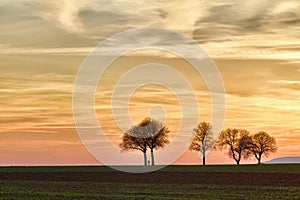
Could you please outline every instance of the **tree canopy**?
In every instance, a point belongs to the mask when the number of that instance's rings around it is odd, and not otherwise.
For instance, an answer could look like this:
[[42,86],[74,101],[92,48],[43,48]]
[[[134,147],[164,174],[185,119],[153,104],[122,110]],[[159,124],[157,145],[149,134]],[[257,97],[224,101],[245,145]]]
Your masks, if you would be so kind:
[[261,164],[261,159],[264,154],[267,158],[271,153],[273,153],[277,151],[276,141],[275,138],[270,136],[268,133],[261,131],[251,136],[251,142],[250,146],[249,151],[254,155],[258,162],[258,164]]
[[[221,149],[225,149],[230,157],[239,165],[241,160],[249,158],[250,156],[254,156],[257,160],[259,165],[263,156],[267,157],[272,153],[277,151],[276,141],[274,137],[271,137],[268,133],[261,131],[253,135],[250,135],[249,131],[244,129],[228,128],[221,132],[218,139],[213,136],[211,123],[205,122],[200,122],[193,130],[193,138],[189,147],[190,150],[198,151],[201,154],[203,166],[206,164],[206,156],[209,151],[216,147],[214,145],[217,139],[217,146]],[[151,155],[151,165],[155,165],[154,150],[160,149],[168,145],[169,141],[168,137],[169,129],[161,122],[146,116],[139,124],[133,126],[123,134],[122,141],[119,145],[122,150],[129,151],[141,151],[144,156],[144,165],[147,165],[147,150],[150,149]]]
[[211,131],[211,127],[210,123],[206,122],[202,122],[198,124],[197,128],[193,129],[193,137],[192,142],[189,148],[191,150],[199,151],[201,153],[202,157],[202,162],[204,166],[206,163],[206,153],[214,147],[214,140],[213,135]]
[[154,149],[164,148],[169,142],[168,137],[169,129],[160,122],[154,119],[147,117],[143,120],[139,123],[139,124],[132,127],[125,133],[124,134],[122,138],[122,141],[119,146],[124,150],[129,151],[139,150],[143,152],[144,156],[144,165],[147,165],[147,155],[146,153],[148,148],[150,149],[151,153],[151,164],[154,165]]
[[218,143],[219,147],[224,148],[228,150],[227,154],[236,161],[237,165],[239,165],[242,158],[246,158],[249,157],[249,151],[248,151],[250,147],[251,141],[250,133],[246,130],[242,129],[231,129],[229,128],[222,131],[219,137]]

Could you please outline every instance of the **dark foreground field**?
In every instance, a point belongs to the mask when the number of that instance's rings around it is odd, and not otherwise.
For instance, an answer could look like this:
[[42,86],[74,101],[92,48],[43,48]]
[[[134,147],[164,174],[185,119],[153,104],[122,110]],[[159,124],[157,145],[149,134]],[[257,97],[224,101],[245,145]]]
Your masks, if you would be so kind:
[[0,168],[0,198],[3,199],[300,199],[300,165],[264,165],[260,166],[252,165],[247,165],[243,166],[171,166],[157,172],[142,174],[134,174],[119,172],[106,167],[4,167]]

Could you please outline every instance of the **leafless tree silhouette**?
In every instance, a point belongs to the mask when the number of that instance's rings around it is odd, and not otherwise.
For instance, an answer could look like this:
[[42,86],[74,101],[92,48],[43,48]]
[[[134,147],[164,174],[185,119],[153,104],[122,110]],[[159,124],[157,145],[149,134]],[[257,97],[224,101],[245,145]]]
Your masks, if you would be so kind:
[[261,159],[264,154],[267,158],[271,153],[273,153],[277,151],[276,141],[275,138],[270,136],[268,133],[261,131],[251,136],[251,144],[249,149],[250,153],[251,153],[254,155],[258,162],[258,164],[261,164]]
[[198,124],[198,126],[193,131],[193,139],[191,144],[189,148],[191,150],[199,151],[201,153],[202,157],[202,161],[203,165],[206,165],[206,155],[207,151],[213,149],[214,147],[214,140],[213,135],[211,131],[211,127],[210,123],[206,122],[202,122]]
[[154,153],[154,149],[164,148],[169,142],[168,137],[169,129],[160,122],[154,119],[147,117],[139,124],[142,127],[147,127],[146,130],[146,132],[149,137],[147,137],[147,144],[151,152],[151,165],[155,165]]
[[169,142],[168,137],[169,129],[160,122],[156,120],[146,117],[146,118],[137,125],[136,125],[132,127],[125,133],[124,134],[122,138],[122,141],[119,146],[124,150],[130,151],[135,150],[139,150],[143,152],[144,156],[144,165],[147,165],[147,149],[149,148],[151,152],[151,164],[153,165],[155,164],[154,159],[154,149],[157,149],[165,147]]
[[122,141],[119,146],[120,146],[121,149],[127,151],[133,151],[138,150],[142,152],[144,156],[144,164],[146,167],[147,163],[147,144],[144,138],[140,138],[133,135],[129,133],[124,133],[123,138],[122,136]]
[[228,150],[228,155],[236,161],[237,165],[239,165],[242,158],[246,158],[249,157],[249,150],[251,142],[251,138],[249,133],[247,130],[239,129],[232,129],[228,128],[228,129],[222,131],[219,137],[218,143],[219,147],[224,148]]

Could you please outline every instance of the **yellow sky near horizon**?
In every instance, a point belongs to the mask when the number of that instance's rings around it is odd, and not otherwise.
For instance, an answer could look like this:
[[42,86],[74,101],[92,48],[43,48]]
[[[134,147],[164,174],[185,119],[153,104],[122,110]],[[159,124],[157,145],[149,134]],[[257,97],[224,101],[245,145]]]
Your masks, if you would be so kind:
[[[40,2],[33,0],[5,0],[0,2],[0,60],[0,165],[94,164],[98,162],[83,148],[75,128],[72,112],[72,94],[77,72],[84,59],[97,44],[107,37],[130,28],[152,27],[169,28],[193,38],[207,51],[217,65],[223,79],[226,92],[226,117],[224,127],[246,128],[252,133],[262,130],[266,131],[276,138],[279,149],[277,153],[271,157],[288,156],[299,156],[300,142],[300,37],[300,2],[296,0],[281,1],[277,0],[247,0],[243,1],[231,0],[227,1],[217,0],[207,1],[203,0],[177,1],[131,1],[115,0],[111,1],[101,0],[86,1],[80,0],[46,1]],[[118,131],[108,111],[103,112],[102,108],[109,109],[109,97],[114,83],[123,72],[136,65],[155,61],[176,68],[191,81],[197,94],[202,119],[208,121],[210,114],[210,99],[203,80],[190,71],[190,66],[183,60],[175,57],[133,54],[119,59],[105,77],[104,82],[108,85],[99,85],[96,96],[96,109],[99,121],[108,135],[113,135],[113,142],[118,143]],[[167,124],[174,133],[178,125],[178,106],[176,98],[165,89],[160,87],[145,86],[137,91],[131,100],[131,113],[135,121],[148,114],[148,108],[153,104],[163,104],[168,113]],[[222,152],[217,151],[208,156],[208,163],[234,163]],[[177,163],[201,163],[196,153],[187,152]],[[154,98],[163,94],[165,98]]]

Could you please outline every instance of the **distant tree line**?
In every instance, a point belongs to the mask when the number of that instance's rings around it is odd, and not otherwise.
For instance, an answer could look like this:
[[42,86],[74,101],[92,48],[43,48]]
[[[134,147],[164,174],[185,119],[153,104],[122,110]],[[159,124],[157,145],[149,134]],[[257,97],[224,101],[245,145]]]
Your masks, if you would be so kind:
[[[254,156],[257,160],[258,164],[261,164],[262,155],[268,157],[271,153],[275,153],[277,150],[276,142],[275,138],[271,136],[267,133],[262,131],[252,135],[247,130],[243,129],[229,128],[222,131],[217,139],[213,137],[212,126],[207,122],[200,122],[193,131],[193,135],[190,147],[188,148],[191,150],[197,151],[201,154],[203,165],[206,165],[206,155],[210,150],[218,148],[221,150],[226,150],[229,157],[232,158],[239,166],[241,159],[247,159]],[[150,149],[151,155],[151,165],[155,165],[154,156],[154,150],[165,147],[169,143],[168,134],[170,129],[157,120],[147,117],[138,124],[132,127],[123,134],[122,141],[119,146],[122,150],[129,151],[134,151],[138,150],[142,152],[144,156],[144,165],[147,165],[147,150]]]

